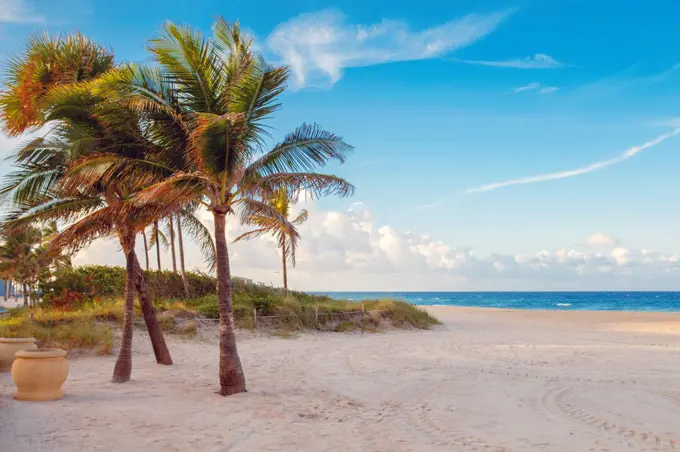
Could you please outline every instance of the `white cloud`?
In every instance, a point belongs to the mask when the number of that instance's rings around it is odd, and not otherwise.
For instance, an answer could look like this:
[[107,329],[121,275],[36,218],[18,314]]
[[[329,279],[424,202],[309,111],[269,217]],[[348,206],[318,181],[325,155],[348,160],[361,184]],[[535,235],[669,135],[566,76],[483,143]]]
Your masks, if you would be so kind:
[[586,241],[586,245],[593,247],[608,247],[617,245],[619,243],[618,240],[609,235],[599,232],[597,232],[587,237]]
[[489,191],[509,186],[534,183],[542,182],[567,178],[586,174],[606,167],[612,165],[620,163],[631,158],[643,150],[653,147],[674,136],[680,133],[680,128],[657,137],[641,145],[633,146],[615,158],[598,162],[579,168],[553,173],[544,174],[483,185],[465,190],[467,194]]
[[541,87],[541,84],[538,82],[532,82],[528,84],[514,89],[513,91],[514,93],[529,92],[527,91],[537,92],[540,94],[547,94],[552,93],[560,89],[556,87]]
[[438,57],[471,44],[490,33],[511,14],[511,10],[485,14],[469,14],[459,19],[419,31],[412,31],[404,21],[386,20],[376,24],[349,24],[341,13],[335,10],[326,10],[320,12],[303,14],[279,25],[266,39],[268,49],[292,68],[297,88],[317,83],[321,80],[334,83],[340,79],[345,68],[368,66],[390,62],[427,59]]
[[501,67],[505,67],[521,69],[542,69],[559,68],[564,67],[564,64],[545,54],[539,53],[532,56],[520,59],[496,61],[464,60],[457,60],[464,63],[488,66]]
[[[346,212],[320,211],[309,204],[310,218],[300,229],[302,237],[297,254],[298,266],[289,270],[289,280],[292,288],[308,290],[583,290],[679,289],[680,281],[677,277],[680,266],[677,255],[646,250],[634,250],[619,247],[601,251],[584,251],[572,249],[542,250],[530,255],[494,254],[479,257],[469,248],[453,246],[444,240],[413,232],[402,232],[391,226],[378,224],[365,203],[356,203]],[[273,240],[264,237],[248,242],[230,244],[231,267],[233,274],[280,285],[280,255]],[[99,241],[75,259],[77,264],[91,263],[122,264],[123,256],[115,242]],[[190,268],[202,267],[198,250],[187,241],[187,261]],[[233,238],[245,230],[231,219],[229,237]],[[200,216],[211,225],[211,215],[206,211]],[[170,265],[169,254],[163,253],[164,268]],[[152,253],[151,262],[154,267],[155,257]],[[145,265],[142,253],[139,260]]]
[[539,94],[547,94],[555,92],[560,88],[557,87],[545,87],[539,90]]
[[532,91],[537,89],[541,86],[539,82],[532,82],[528,84],[514,89],[514,92],[517,93],[528,91]]
[[24,0],[0,0],[0,23],[41,23],[45,20],[40,15],[35,14],[29,4]]

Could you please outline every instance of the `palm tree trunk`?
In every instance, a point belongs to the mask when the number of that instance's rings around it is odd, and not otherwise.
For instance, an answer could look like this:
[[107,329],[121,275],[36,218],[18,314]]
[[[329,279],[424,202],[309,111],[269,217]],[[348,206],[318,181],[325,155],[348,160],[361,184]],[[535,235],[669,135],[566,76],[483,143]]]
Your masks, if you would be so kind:
[[135,256],[134,243],[135,241],[134,234],[129,234],[125,237],[126,265],[126,287],[123,332],[122,340],[120,350],[115,364],[112,378],[112,382],[117,383],[123,383],[130,380],[132,366],[132,355],[131,357],[134,318],[134,285],[135,269],[134,262],[136,258]]
[[217,268],[219,315],[220,347],[219,375],[220,385],[219,395],[226,396],[246,391],[246,383],[237,349],[234,327],[234,322],[232,306],[232,286],[226,237],[226,211],[213,211],[214,216],[215,234],[217,258]]
[[9,293],[8,295],[9,287],[9,282],[6,278],[4,281],[4,301],[7,301],[8,299]]
[[24,307],[28,307],[28,292],[27,285],[24,281],[23,286],[23,305]]
[[[155,357],[158,364],[167,365],[173,365],[172,359],[157,318],[155,310],[153,306],[150,294],[146,285],[144,275],[137,256],[135,253],[133,262],[134,270],[134,287],[137,294]],[[127,256],[127,246],[122,239],[120,243]]]
[[282,262],[283,284],[283,293],[284,297],[287,296],[288,289],[287,282],[287,271],[286,246],[285,237],[283,238],[282,249]]
[[185,295],[188,299],[190,296],[190,291],[189,284],[185,268],[184,252],[182,232],[181,225],[181,219],[180,215],[177,215],[177,227],[178,243],[180,263],[180,268],[184,287]]
[[134,284],[138,295],[145,322],[157,363],[164,365],[172,365],[173,363],[169,350],[166,343],[156,315],[140,264],[135,254],[133,263],[135,272]]
[[146,269],[148,272],[149,268],[149,254],[147,238],[145,232],[146,231],[142,231],[143,239],[144,243],[145,257]]
[[172,214],[169,219],[169,230],[170,234],[171,250],[172,262],[173,268],[173,272],[177,272],[176,258],[175,247],[175,241],[174,230],[173,219]]
[[157,254],[157,258],[158,270],[161,271],[161,262],[160,247],[159,226],[157,221],[154,222],[155,239],[155,243]]

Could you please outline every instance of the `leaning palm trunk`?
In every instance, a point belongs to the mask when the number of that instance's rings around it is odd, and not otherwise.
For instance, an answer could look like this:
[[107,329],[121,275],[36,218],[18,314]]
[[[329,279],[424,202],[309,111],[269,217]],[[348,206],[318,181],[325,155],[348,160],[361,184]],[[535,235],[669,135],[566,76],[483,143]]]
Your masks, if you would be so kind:
[[26,283],[23,283],[23,287],[22,285],[23,291],[23,305],[24,307],[28,307],[28,288]]
[[173,272],[177,272],[176,258],[175,247],[175,241],[173,221],[173,217],[171,216],[170,215],[169,222],[170,241],[171,249],[172,262],[173,268]]
[[182,232],[181,225],[181,218],[179,214],[177,217],[177,228],[178,242],[180,262],[180,266],[181,274],[183,282],[185,295],[188,299],[190,296],[190,291],[189,284],[185,268],[184,252]]
[[226,237],[226,212],[214,210],[215,239],[216,243],[219,315],[220,349],[219,371],[220,389],[219,394],[223,396],[246,392],[246,383],[236,344],[235,331],[232,304],[232,286]]
[[141,266],[135,254],[134,258],[135,276],[134,283],[139,299],[144,319],[157,363],[165,365],[172,365],[173,363],[169,350],[166,343],[151,300],[150,294],[146,285]]
[[145,257],[146,269],[148,272],[149,268],[149,254],[147,238],[145,232],[146,231],[142,231],[143,240],[144,244]]
[[[135,253],[133,257],[134,275],[134,288],[137,293],[145,322],[157,363],[165,365],[172,365],[173,363],[171,356],[160,327],[143,274],[141,266]],[[127,257],[128,251],[126,244],[121,239],[121,245]]]
[[122,383],[130,380],[132,365],[132,354],[131,356],[134,319],[134,294],[135,262],[136,258],[134,248],[135,239],[133,234],[129,234],[125,237],[126,267],[126,285],[123,333],[121,345],[118,357],[115,364],[112,380],[115,383]]
[[287,296],[288,289],[287,282],[287,277],[286,246],[285,237],[283,237],[282,248],[282,262],[283,284],[283,293],[284,297]]
[[9,287],[9,282],[6,278],[4,281],[4,301],[7,301],[8,299],[9,293],[8,295]]

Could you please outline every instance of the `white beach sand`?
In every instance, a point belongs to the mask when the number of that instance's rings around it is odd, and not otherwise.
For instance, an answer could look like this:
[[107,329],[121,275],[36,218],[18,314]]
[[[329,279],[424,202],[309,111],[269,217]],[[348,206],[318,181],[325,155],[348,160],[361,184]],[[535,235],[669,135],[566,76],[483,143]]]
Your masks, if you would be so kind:
[[680,451],[680,315],[668,314],[509,311],[466,308],[431,308],[446,325],[433,331],[377,334],[315,334],[293,339],[249,337],[238,342],[249,385],[249,393],[226,398],[215,395],[218,357],[215,343],[170,339],[170,347],[176,363],[172,368],[155,365],[146,337],[136,330],[133,380],[120,386],[109,382],[115,357],[82,357],[72,359],[65,399],[56,402],[34,403],[14,401],[10,374],[0,375],[0,448],[1,452],[122,451],[567,451]]

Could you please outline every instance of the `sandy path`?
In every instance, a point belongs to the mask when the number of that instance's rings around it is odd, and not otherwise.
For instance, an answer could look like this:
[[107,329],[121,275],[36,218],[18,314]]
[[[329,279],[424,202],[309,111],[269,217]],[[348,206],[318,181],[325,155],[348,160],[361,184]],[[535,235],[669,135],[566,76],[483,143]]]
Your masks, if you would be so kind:
[[176,366],[162,367],[151,363],[149,346],[138,332],[132,381],[121,386],[109,383],[114,357],[72,359],[66,399],[48,403],[20,403],[11,399],[12,389],[10,375],[0,375],[0,451],[48,451],[424,451],[680,451],[680,315],[654,314],[526,312],[457,308],[433,308],[446,325],[436,331],[357,335],[308,335],[298,339],[248,338],[239,343],[251,392],[226,399],[216,396],[217,348],[212,343],[174,340],[170,343]]

